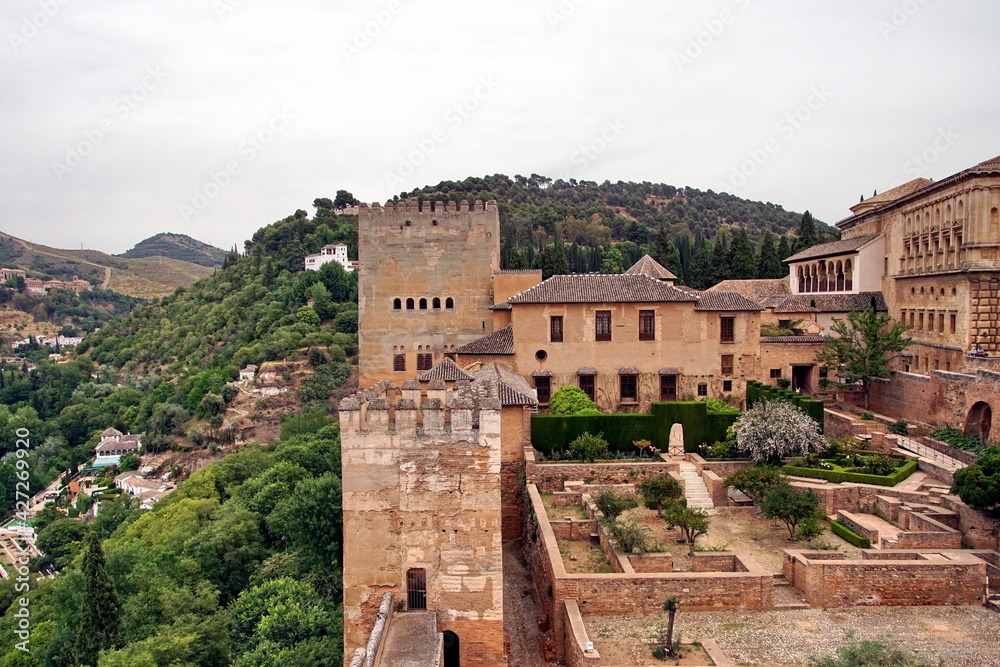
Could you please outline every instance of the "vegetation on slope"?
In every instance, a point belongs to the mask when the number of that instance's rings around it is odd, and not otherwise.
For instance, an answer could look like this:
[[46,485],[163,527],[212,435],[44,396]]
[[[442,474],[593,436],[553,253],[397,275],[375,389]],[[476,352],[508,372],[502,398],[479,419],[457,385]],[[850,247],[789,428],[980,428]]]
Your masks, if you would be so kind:
[[132,259],[160,256],[197,264],[212,268],[221,267],[225,261],[226,251],[202,242],[187,235],[171,233],[159,233],[136,244],[133,248],[117,256]]

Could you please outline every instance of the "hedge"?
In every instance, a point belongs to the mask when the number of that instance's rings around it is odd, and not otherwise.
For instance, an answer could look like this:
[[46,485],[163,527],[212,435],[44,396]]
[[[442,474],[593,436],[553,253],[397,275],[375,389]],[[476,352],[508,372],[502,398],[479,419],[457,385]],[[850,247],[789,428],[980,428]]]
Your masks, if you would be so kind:
[[837,520],[831,520],[831,528],[833,533],[857,547],[867,549],[871,547],[870,540],[854,532]]
[[652,414],[624,414],[576,416],[536,415],[531,418],[531,437],[533,446],[540,451],[562,450],[582,433],[602,434],[611,451],[634,452],[633,441],[648,440],[664,451],[668,445],[672,426],[678,423],[683,425],[685,452],[697,452],[699,445],[726,439],[726,430],[741,416],[736,414],[709,414],[705,403],[700,401],[686,402],[652,403]]
[[747,382],[747,390],[746,394],[748,407],[752,407],[757,402],[763,400],[785,400],[791,402],[815,420],[820,426],[820,430],[824,433],[825,419],[825,407],[822,401],[814,400],[796,392],[764,384],[757,381],[752,380]]
[[891,475],[886,476],[797,467],[791,463],[782,467],[784,473],[791,476],[824,479],[834,483],[850,482],[892,487],[909,477],[918,467],[917,461],[908,461]]

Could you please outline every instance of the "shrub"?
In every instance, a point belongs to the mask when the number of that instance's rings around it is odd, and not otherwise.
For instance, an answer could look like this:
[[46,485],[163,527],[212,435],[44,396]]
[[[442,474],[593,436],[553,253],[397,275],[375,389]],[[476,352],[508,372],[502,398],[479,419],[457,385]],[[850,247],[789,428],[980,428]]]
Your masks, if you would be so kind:
[[764,516],[769,519],[782,520],[789,532],[789,539],[793,541],[796,537],[796,529],[799,523],[811,518],[815,519],[819,512],[819,498],[813,491],[799,492],[788,486],[779,486],[772,489],[763,499],[761,504]]
[[354,310],[347,310],[337,314],[334,323],[334,327],[337,332],[350,334],[358,332],[358,311]]
[[985,447],[978,436],[968,435],[958,429],[950,428],[936,429],[930,433],[930,437],[946,443],[956,448],[964,451],[977,452]]
[[[809,667],[934,667],[935,663],[926,662],[915,655],[896,646],[885,640],[857,640],[852,632],[848,632],[846,639],[846,644],[838,648],[836,652],[836,657],[823,657],[813,656],[809,658]],[[936,663],[939,667],[944,664],[942,660]]]
[[330,358],[325,349],[318,347],[309,347],[307,355],[308,362],[311,366],[316,367],[322,366],[330,361]]
[[952,488],[952,492],[957,494],[965,503],[977,509],[996,512],[1000,510],[1000,447],[992,447],[982,451],[978,459],[966,467],[958,470],[954,474],[954,482]]
[[854,532],[838,521],[830,521],[832,532],[836,535],[855,546],[864,549],[868,549],[871,545],[870,540]]
[[817,516],[811,516],[801,521],[795,531],[795,540],[802,542],[807,542],[823,534],[824,529]]
[[903,435],[908,435],[908,422],[900,420],[892,423],[887,427],[887,431],[892,434]]
[[707,514],[704,510],[688,508],[686,499],[681,498],[668,501],[664,507],[663,516],[669,528],[680,528],[690,548],[689,554],[693,555],[695,543],[697,537],[708,532],[709,528],[709,519]]
[[724,479],[724,484],[737,489],[749,497],[753,502],[758,503],[774,488],[788,486],[788,479],[777,467],[766,465],[758,465],[745,468],[733,473]]
[[650,509],[655,509],[660,515],[663,504],[671,499],[683,496],[683,488],[679,481],[668,475],[648,476],[639,483],[639,493],[643,500],[645,506]]
[[607,519],[603,524],[622,550],[626,553],[632,553],[645,554],[649,549],[649,533],[647,528],[640,522],[633,517],[625,521],[620,521],[616,519]]
[[757,463],[779,463],[784,457],[796,454],[806,455],[823,447],[825,443],[818,423],[794,405],[786,401],[769,400],[758,402],[738,419],[733,428],[740,450],[744,451]]
[[791,380],[788,378],[777,378],[777,386],[783,389],[788,389],[791,385]]
[[706,398],[701,401],[705,403],[708,414],[740,414],[741,410],[737,407],[729,405],[726,401],[720,399]]
[[580,387],[568,385],[562,387],[552,394],[549,401],[550,412],[554,415],[572,416],[577,415],[596,415],[601,414],[594,403]]
[[868,412],[865,412],[860,415],[860,420],[867,421],[875,421],[875,417],[872,413]]
[[616,519],[619,515],[628,510],[638,506],[638,501],[634,495],[622,493],[618,493],[611,489],[601,489],[593,496],[593,500],[597,508],[609,519]]
[[347,363],[332,362],[321,366],[315,371],[314,375],[303,380],[299,390],[300,399],[304,402],[327,399],[332,391],[345,383],[350,375],[350,367]]
[[608,446],[607,442],[603,437],[603,432],[597,435],[593,435],[585,432],[577,438],[571,442],[569,448],[573,452],[580,458],[588,462],[593,462],[607,454]]

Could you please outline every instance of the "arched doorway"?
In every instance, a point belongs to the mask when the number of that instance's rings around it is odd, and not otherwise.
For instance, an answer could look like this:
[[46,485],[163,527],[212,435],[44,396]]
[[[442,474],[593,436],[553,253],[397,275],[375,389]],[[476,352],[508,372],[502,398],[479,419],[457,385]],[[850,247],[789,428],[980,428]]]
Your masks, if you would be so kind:
[[444,631],[443,636],[444,662],[444,667],[460,667],[460,641],[458,635],[451,631]]
[[978,437],[984,442],[989,439],[990,433],[992,426],[992,411],[990,405],[982,401],[974,404],[970,410],[966,419],[964,431],[966,435],[974,435]]

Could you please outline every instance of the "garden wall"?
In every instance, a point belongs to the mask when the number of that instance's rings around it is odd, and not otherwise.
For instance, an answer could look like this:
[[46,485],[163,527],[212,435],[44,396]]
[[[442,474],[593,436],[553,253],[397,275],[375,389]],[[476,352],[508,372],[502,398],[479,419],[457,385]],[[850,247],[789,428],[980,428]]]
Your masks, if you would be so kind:
[[825,552],[785,550],[783,566],[784,575],[814,607],[953,605],[974,605],[982,603],[986,577],[986,563],[966,551],[890,551],[864,550],[861,560],[840,560],[838,555]]
[[627,484],[637,484],[645,477],[651,475],[666,475],[679,470],[679,464],[675,462],[653,461],[633,463],[537,463],[534,459],[534,452],[531,452],[531,460],[526,463],[526,479],[536,484],[542,493],[564,492],[563,482],[568,481],[582,481],[588,485],[592,484],[605,486]]

